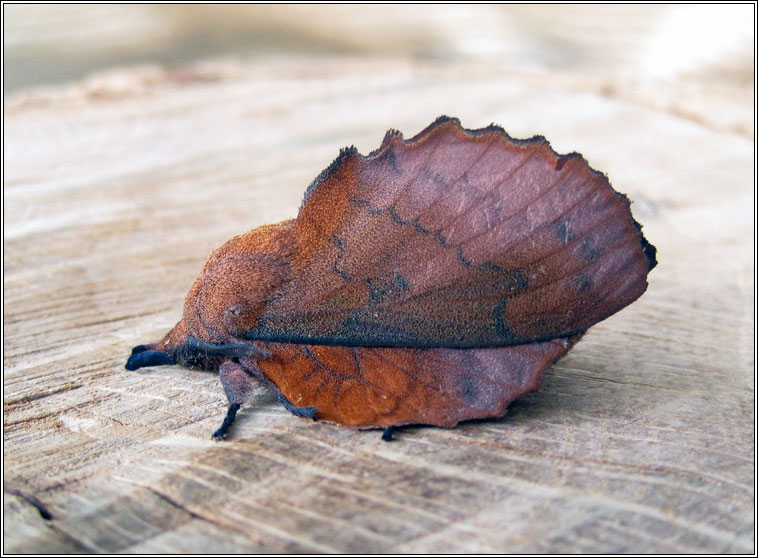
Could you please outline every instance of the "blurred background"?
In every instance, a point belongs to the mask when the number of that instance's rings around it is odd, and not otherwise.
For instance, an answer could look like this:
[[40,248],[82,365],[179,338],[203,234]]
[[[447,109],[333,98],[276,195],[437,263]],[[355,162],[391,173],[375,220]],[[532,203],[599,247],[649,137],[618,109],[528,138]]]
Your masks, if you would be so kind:
[[229,58],[355,56],[414,59],[446,63],[467,61],[499,68],[581,71],[623,77],[642,83],[678,80],[701,80],[751,85],[754,79],[754,5],[479,5],[401,5],[362,6],[325,5],[37,5],[5,4],[4,9],[4,93],[75,80],[110,67],[139,64],[184,65],[204,59]]

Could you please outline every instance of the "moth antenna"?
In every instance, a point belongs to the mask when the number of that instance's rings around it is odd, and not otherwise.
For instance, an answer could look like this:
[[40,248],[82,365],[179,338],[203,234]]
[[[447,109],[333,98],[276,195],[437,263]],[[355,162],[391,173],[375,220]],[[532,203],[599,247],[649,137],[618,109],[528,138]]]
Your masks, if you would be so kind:
[[156,345],[154,344],[146,344],[142,345],[138,345],[132,348],[131,355],[133,355],[145,352],[150,350]]
[[145,346],[138,346],[133,349],[132,354],[125,365],[127,370],[133,371],[143,367],[176,364],[176,360],[167,353],[160,351],[155,351],[144,349],[137,351]]
[[267,350],[261,349],[245,344],[239,344],[235,343],[229,344],[218,344],[206,342],[189,335],[185,343],[185,347],[191,350],[201,352],[210,357],[217,357],[221,356],[230,358],[235,357],[245,357],[259,359],[266,359],[271,357],[271,353]]

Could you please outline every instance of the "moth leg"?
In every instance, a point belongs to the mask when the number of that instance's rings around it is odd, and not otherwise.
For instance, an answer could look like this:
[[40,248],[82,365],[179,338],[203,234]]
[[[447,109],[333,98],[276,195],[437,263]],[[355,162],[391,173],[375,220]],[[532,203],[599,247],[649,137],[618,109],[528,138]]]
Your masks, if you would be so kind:
[[223,422],[220,428],[216,430],[212,436],[213,440],[219,441],[223,440],[236,417],[236,414],[240,407],[240,404],[230,404],[227,413]]
[[255,378],[249,374],[245,368],[238,363],[231,360],[226,360],[219,366],[219,376],[225,393],[230,404],[225,418],[220,428],[215,431],[212,438],[218,441],[223,440],[226,436],[236,417],[237,412],[246,400],[255,382]]
[[393,440],[393,436],[398,427],[394,426],[389,426],[384,429],[382,434],[381,437],[382,440],[388,442]]
[[315,406],[311,406],[299,407],[294,405],[279,391],[278,396],[279,401],[285,409],[298,416],[306,418],[310,418],[316,420],[317,415],[317,411]]

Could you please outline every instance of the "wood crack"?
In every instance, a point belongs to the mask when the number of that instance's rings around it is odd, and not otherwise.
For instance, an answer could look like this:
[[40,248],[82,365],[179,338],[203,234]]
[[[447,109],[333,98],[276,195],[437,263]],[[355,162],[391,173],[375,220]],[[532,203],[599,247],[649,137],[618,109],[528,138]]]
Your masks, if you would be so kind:
[[17,496],[37,509],[41,517],[47,521],[53,520],[55,518],[44,503],[43,503],[34,495],[18,489],[8,488],[4,488],[5,493]]
[[138,485],[144,488],[157,497],[171,506],[185,513],[191,517],[214,525],[221,528],[225,527],[224,525],[216,521],[193,511],[167,495],[149,486],[143,485]]

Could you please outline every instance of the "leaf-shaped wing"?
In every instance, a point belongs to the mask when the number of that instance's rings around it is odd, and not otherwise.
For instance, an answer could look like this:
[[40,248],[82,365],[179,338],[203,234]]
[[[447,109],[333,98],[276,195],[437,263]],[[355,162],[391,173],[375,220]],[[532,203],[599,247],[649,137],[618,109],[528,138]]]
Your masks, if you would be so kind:
[[516,141],[496,126],[474,131],[462,129],[457,120],[442,118],[408,142],[397,132],[388,132],[380,148],[364,158],[353,149],[345,150],[308,190],[293,229],[296,246],[291,280],[267,303],[255,327],[245,335],[251,339],[300,343],[357,346],[475,347],[512,345],[574,335],[631,303],[645,291],[647,273],[655,263],[655,249],[646,242],[631,214],[627,198],[613,190],[605,176],[591,169],[579,154],[557,156],[542,137]]
[[299,407],[315,407],[317,418],[357,428],[383,427],[407,424],[425,424],[452,427],[462,420],[502,416],[510,402],[524,393],[537,390],[541,373],[547,366],[565,354],[577,339],[571,338],[511,347],[471,349],[437,349],[340,347],[268,343],[264,346],[273,354],[271,358],[257,361],[256,365],[277,387],[292,405]]

